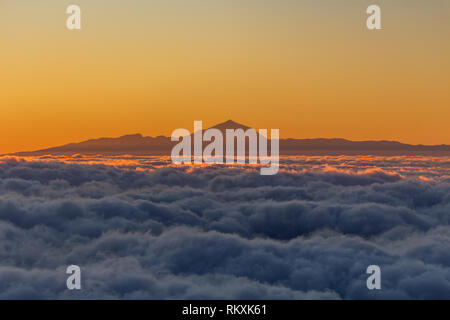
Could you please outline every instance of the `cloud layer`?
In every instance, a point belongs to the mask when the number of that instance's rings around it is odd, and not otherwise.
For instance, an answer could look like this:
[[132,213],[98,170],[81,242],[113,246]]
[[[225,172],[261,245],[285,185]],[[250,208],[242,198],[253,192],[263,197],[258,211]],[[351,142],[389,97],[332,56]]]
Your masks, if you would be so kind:
[[[353,164],[337,159],[332,168],[328,165],[334,159],[290,159],[284,162],[282,171],[274,176],[260,176],[258,170],[227,169],[223,168],[153,168],[149,173],[115,168],[111,166],[3,159],[0,164],[0,298],[53,299],[135,298],[252,299],[450,299],[450,180],[447,175],[449,162],[413,161],[402,159],[379,159],[381,169],[368,168],[363,159]],[[82,291],[67,291],[65,268],[71,264],[79,265],[82,270]],[[382,291],[369,291],[366,287],[366,267],[373,264],[380,265],[382,272]],[[391,168],[403,168],[403,172],[386,169]],[[412,163],[419,164],[411,170]]]

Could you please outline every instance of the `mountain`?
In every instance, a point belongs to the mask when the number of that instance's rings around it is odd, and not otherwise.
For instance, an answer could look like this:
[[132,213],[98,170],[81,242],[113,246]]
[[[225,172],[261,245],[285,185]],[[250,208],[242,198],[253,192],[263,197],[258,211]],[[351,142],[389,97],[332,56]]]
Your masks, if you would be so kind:
[[[283,155],[433,155],[437,156],[442,155],[450,155],[450,145],[436,145],[432,146],[403,144],[403,143],[392,141],[352,141],[344,139],[329,139],[320,138],[316,139],[280,139],[280,154]],[[153,155],[157,156],[166,155],[170,155],[173,147],[177,142],[172,142],[170,137],[161,136],[155,137],[145,137],[140,134],[124,135],[117,138],[105,138],[93,139],[78,143],[72,143],[61,146],[28,152],[20,152],[13,154],[20,156],[63,155],[72,155],[76,154],[93,155]],[[246,130],[250,127],[235,122],[230,120],[211,127],[220,130],[223,134],[225,140],[225,133],[226,129],[241,129]]]
[[227,129],[241,129],[245,130],[250,129],[250,127],[237,123],[232,120],[228,120],[228,121],[218,124],[210,128],[215,128],[219,130],[225,135],[226,128]]
[[170,154],[171,147],[173,143],[170,138],[162,136],[154,137],[145,137],[140,134],[134,134],[130,135],[127,135],[116,138],[105,138],[93,139],[78,143],[72,143],[61,146],[29,152],[21,152],[14,154],[21,156],[52,155],[70,155],[74,154],[105,155],[122,155],[126,154],[135,155],[165,155]]

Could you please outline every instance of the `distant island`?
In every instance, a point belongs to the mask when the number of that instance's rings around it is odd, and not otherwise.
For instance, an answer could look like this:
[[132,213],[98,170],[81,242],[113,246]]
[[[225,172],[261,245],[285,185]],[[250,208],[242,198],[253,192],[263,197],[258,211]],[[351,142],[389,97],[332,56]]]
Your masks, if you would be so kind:
[[[338,138],[332,139],[325,138],[307,139],[289,139],[280,139],[280,155],[394,155],[415,155],[438,156],[450,156],[450,145],[416,145],[406,144],[394,141],[352,141]],[[86,155],[111,155],[169,156],[173,147],[178,142],[172,142],[170,137],[161,136],[155,137],[146,137],[139,134],[132,134],[114,138],[105,138],[93,139],[77,143],[71,143],[64,145],[40,150],[14,153],[8,155],[23,156],[64,155],[68,156],[77,154]],[[250,127],[235,122],[230,120],[212,127],[224,131],[227,129],[242,129],[246,130]],[[209,142],[204,142],[205,146]]]

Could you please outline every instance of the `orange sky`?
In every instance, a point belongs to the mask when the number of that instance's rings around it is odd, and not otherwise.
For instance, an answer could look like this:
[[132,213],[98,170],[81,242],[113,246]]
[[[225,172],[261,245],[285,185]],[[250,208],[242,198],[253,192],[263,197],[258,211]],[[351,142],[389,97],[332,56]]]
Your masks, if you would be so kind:
[[[368,31],[365,26],[365,9],[374,1],[356,0],[297,0],[185,0],[121,1],[1,0],[0,5],[0,32],[2,43],[0,54],[0,153],[35,149],[104,136],[116,136],[139,132],[145,135],[169,135],[175,128],[184,127],[192,130],[193,120],[202,120],[207,127],[229,119],[257,128],[279,128],[282,137],[340,137],[357,140],[374,139],[398,140],[406,143],[450,144],[450,2],[446,0],[416,0],[376,1],[382,8],[382,31]],[[81,5],[83,18],[81,31],[68,31],[65,27],[65,8],[72,3]]]

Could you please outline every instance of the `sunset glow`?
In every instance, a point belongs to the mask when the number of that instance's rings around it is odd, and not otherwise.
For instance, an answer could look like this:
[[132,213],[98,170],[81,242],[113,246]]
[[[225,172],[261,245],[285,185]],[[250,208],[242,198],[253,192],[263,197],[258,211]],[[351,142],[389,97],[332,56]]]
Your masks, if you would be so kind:
[[355,140],[393,140],[416,144],[450,144],[450,58],[450,2],[446,0],[424,1],[409,0],[377,1],[383,8],[383,30],[372,33],[365,28],[365,9],[371,1],[291,1],[287,0],[273,1],[183,1],[179,0],[129,1],[77,1],[83,8],[83,30],[72,33],[64,28],[66,1],[48,0],[37,1],[24,0],[0,2],[0,27],[3,44],[0,54],[0,105],[3,111],[0,120],[0,153],[32,150],[99,137],[114,137],[138,132],[148,136],[169,135],[174,128],[191,126],[192,121],[201,119],[210,126],[230,118],[255,128],[280,128],[281,137],[305,138],[340,137]]

